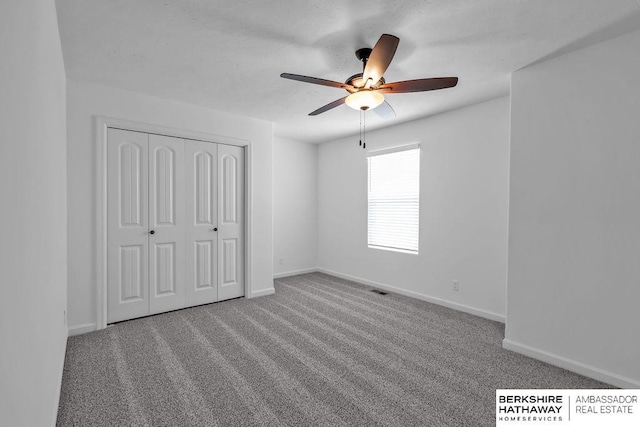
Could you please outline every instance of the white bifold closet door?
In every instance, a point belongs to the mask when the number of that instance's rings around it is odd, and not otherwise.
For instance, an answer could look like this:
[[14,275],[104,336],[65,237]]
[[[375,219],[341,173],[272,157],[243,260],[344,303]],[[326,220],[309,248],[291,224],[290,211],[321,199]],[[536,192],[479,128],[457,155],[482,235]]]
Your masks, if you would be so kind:
[[218,145],[195,141],[186,141],[186,172],[189,189],[186,196],[186,234],[188,244],[186,254],[186,278],[187,288],[186,297],[188,305],[197,305],[217,300],[217,269],[217,241],[218,223],[216,206],[218,197],[217,178],[217,155]]
[[244,295],[244,171],[243,149],[239,147],[186,140],[187,210],[187,241],[189,247],[186,254],[187,266],[186,280],[187,284],[186,299],[189,306],[238,297]]
[[149,315],[185,307],[185,225],[184,140],[175,138],[150,134],[149,139],[149,234]]
[[244,295],[244,204],[244,169],[243,148],[109,128],[107,150],[107,317],[108,323],[236,297]]
[[219,230],[218,235],[218,300],[224,300],[244,295],[244,167],[243,148],[229,145],[218,145],[218,217]]
[[108,128],[107,161],[107,294],[108,322],[112,322],[145,315],[149,313],[149,266],[148,175],[148,134],[131,132]]

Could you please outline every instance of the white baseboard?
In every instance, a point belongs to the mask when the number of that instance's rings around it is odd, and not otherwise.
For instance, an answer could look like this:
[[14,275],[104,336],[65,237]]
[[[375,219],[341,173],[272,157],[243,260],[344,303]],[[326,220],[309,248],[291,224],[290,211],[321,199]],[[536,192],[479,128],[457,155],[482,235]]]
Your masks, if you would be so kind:
[[503,348],[553,365],[618,387],[635,389],[640,388],[640,381],[629,378],[610,372],[567,358],[528,346],[505,338],[502,343]]
[[382,283],[340,273],[322,268],[318,268],[316,271],[353,281],[383,289],[406,296],[443,306],[498,322],[505,323],[506,317],[500,314],[468,306],[442,299],[419,293],[402,289]]
[[73,326],[69,328],[69,336],[73,336],[82,334],[95,331],[97,330],[96,323],[88,323],[84,324]]
[[269,288],[267,289],[261,290],[252,292],[248,297],[249,298],[253,298],[265,296],[270,295],[275,293],[275,289],[273,288]]
[[274,274],[273,278],[276,279],[281,278],[298,275],[316,272],[319,270],[316,268],[310,268],[308,269],[303,269],[285,272]]

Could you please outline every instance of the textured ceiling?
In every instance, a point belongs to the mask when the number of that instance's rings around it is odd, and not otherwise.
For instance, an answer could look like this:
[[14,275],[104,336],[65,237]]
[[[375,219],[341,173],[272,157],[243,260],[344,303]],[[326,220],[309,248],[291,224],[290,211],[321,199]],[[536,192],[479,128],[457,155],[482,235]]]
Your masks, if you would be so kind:
[[281,0],[111,0],[105,1],[57,0],[63,51],[68,77],[204,106],[214,109],[275,122],[275,136],[299,141],[322,142],[358,132],[359,113],[345,105],[313,118],[306,114],[347,94],[342,90],[281,79],[278,74],[287,72],[343,81],[362,69],[354,54],[357,48],[373,46],[383,32],[399,36],[400,42],[395,58],[385,75],[387,82],[430,77],[459,76],[458,87],[433,92],[389,95],[387,99],[398,115],[394,120],[384,120],[367,113],[367,127],[371,129],[407,121],[508,94],[510,73],[542,58],[640,28],[640,0],[384,0],[307,0],[303,1]]

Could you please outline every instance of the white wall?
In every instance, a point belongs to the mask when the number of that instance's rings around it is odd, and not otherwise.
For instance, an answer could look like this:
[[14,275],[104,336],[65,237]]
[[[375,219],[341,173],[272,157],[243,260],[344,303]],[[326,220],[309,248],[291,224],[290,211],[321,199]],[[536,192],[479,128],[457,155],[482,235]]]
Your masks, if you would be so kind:
[[[497,320],[503,320],[505,311],[507,238],[509,105],[508,98],[501,98],[418,121],[368,133],[366,138],[367,150],[417,143],[421,144],[420,254],[414,255],[367,248],[367,163],[364,150],[359,147],[357,136],[323,144],[319,147],[319,216],[318,251],[319,267],[326,271],[391,288],[412,296],[437,302]],[[452,292],[452,280],[459,280],[460,292]]]
[[2,291],[0,302],[0,424],[8,426],[46,426],[55,424],[67,336],[64,314],[66,307],[66,153],[65,74],[54,2],[28,0],[3,3],[0,15],[0,201],[0,287]]
[[96,321],[96,206],[95,149],[95,116],[104,116],[142,123],[248,140],[252,142],[253,162],[251,177],[253,182],[252,209],[253,222],[250,226],[252,242],[252,295],[267,293],[273,289],[272,243],[272,171],[273,125],[269,122],[241,117],[187,104],[84,82],[69,80],[67,84],[68,118],[68,222],[69,226],[68,243],[69,285],[68,301],[70,333],[86,332],[94,329]]
[[275,276],[278,277],[313,270],[317,267],[317,216],[318,208],[317,197],[318,169],[317,164],[318,146],[314,144],[303,143],[277,138],[274,141],[273,180],[273,193],[274,201],[273,206],[274,236],[273,267]]
[[640,227],[640,87],[640,31],[522,69],[512,75],[512,101],[508,302],[505,346],[620,386],[640,387]]

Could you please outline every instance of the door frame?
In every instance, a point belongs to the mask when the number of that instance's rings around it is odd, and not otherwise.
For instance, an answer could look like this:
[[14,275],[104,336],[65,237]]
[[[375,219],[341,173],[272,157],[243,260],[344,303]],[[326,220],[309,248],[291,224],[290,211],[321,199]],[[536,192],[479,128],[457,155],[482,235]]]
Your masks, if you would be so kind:
[[96,210],[96,310],[96,330],[107,328],[107,179],[107,128],[113,128],[145,133],[162,135],[179,138],[244,147],[245,174],[244,205],[245,224],[244,228],[245,252],[244,256],[245,262],[245,298],[250,298],[252,294],[251,258],[252,192],[252,142],[248,140],[207,133],[193,131],[102,116],[94,116],[95,124],[96,166],[95,170],[96,184],[96,198],[95,202]]

